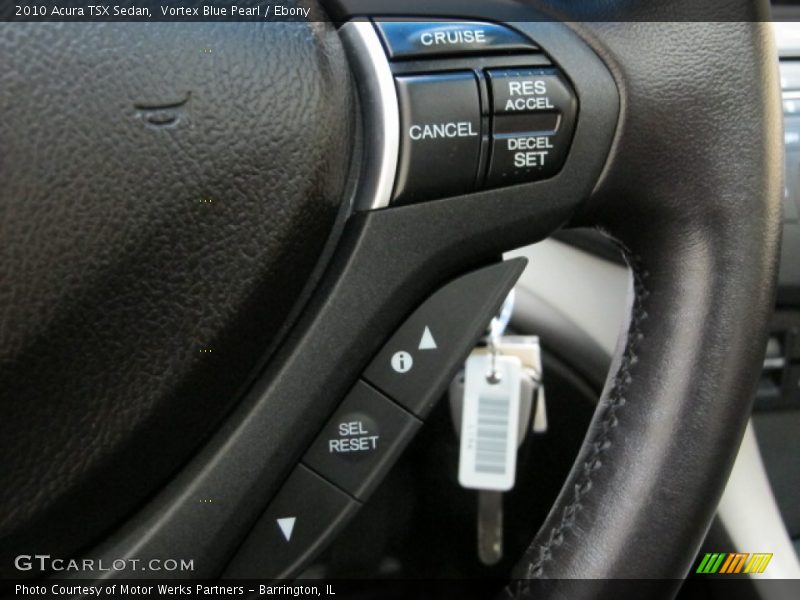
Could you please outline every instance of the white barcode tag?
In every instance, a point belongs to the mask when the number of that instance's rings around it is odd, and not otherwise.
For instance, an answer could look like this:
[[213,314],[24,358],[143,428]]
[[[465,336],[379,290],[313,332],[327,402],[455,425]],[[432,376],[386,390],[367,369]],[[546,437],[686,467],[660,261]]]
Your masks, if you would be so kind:
[[[521,360],[514,356],[497,356],[493,366],[491,354],[472,354],[466,362],[459,465],[459,482],[464,488],[505,491],[513,488],[515,479],[521,380],[523,372]],[[492,383],[489,375],[494,367],[496,383]]]

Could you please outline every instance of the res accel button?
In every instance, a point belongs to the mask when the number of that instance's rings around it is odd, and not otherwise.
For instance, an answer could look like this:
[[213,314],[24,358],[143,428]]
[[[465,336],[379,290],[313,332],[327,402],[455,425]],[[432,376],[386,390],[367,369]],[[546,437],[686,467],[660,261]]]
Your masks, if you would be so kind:
[[400,157],[394,193],[394,204],[406,203],[461,194],[472,190],[475,182],[481,142],[481,119],[477,80],[472,72],[456,72],[440,75],[421,75],[397,77],[396,82],[401,114],[401,134]]
[[302,462],[357,498],[364,501],[383,477],[421,425],[420,421],[365,383],[359,382],[352,390],[305,455]]
[[450,55],[498,52],[525,52],[537,50],[537,46],[531,41],[515,31],[493,23],[466,21],[381,21],[376,24],[390,56],[392,60]]
[[491,84],[494,114],[513,114],[550,111],[557,111],[563,113],[575,113],[575,97],[559,73],[552,69],[504,69],[487,71]]

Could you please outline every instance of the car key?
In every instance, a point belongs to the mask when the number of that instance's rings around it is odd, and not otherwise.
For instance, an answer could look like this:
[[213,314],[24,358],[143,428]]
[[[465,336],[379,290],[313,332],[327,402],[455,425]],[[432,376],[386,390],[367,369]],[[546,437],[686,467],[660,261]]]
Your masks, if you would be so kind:
[[543,381],[535,375],[531,369],[527,369],[535,386],[536,396],[534,416],[532,422],[532,433],[546,433],[548,429],[548,423],[546,407],[545,393],[545,389]]
[[503,553],[503,509],[502,504],[503,492],[490,490],[478,490],[478,555],[480,562],[490,567],[501,560]]
[[496,564],[502,556],[502,493],[513,487],[516,469],[516,454],[519,431],[519,414],[522,380],[526,376],[519,357],[499,355],[494,348],[489,353],[471,355],[466,363],[461,428],[461,439],[459,469],[459,483],[464,487],[478,490],[478,557],[486,565]]
[[[510,336],[501,338],[493,343],[490,338],[489,348],[477,348],[469,358],[482,357],[489,364],[483,368],[489,374],[485,379],[489,383],[498,376],[499,364],[508,359],[517,357],[523,367],[519,377],[519,401],[517,431],[517,443],[511,451],[516,455],[516,447],[522,444],[532,422],[532,430],[537,433],[546,430],[546,417],[543,398],[544,388],[540,381],[542,369],[538,338],[534,336]],[[489,565],[496,564],[502,557],[503,526],[502,511],[502,491],[495,489],[481,489],[476,485],[468,485],[464,487],[475,487],[478,491],[478,556],[482,563]],[[453,420],[457,433],[461,434],[466,386],[466,372],[454,379],[450,389],[451,408]],[[534,395],[538,398],[535,408],[536,416],[531,420]]]

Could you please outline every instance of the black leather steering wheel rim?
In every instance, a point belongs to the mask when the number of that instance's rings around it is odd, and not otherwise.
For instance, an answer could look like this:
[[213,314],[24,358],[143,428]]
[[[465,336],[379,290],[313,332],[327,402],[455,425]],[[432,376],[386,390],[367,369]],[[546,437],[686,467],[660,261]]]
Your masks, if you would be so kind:
[[[515,572],[518,577],[558,580],[541,584],[552,597],[605,597],[603,581],[578,587],[565,580],[601,578],[615,580],[650,578],[675,581],[665,592],[667,596],[688,572],[714,514],[748,418],[764,346],[767,323],[774,299],[782,186],[781,131],[775,51],[769,23],[759,22],[761,7],[738,2],[736,20],[719,23],[590,23],[581,27],[586,38],[612,68],[621,94],[621,122],[611,160],[589,206],[576,222],[597,226],[620,242],[633,273],[633,298],[627,331],[623,333],[603,395],[578,458],[550,515]],[[527,596],[542,588],[526,580],[511,588],[516,597]],[[681,10],[692,3],[672,3],[669,8]]]

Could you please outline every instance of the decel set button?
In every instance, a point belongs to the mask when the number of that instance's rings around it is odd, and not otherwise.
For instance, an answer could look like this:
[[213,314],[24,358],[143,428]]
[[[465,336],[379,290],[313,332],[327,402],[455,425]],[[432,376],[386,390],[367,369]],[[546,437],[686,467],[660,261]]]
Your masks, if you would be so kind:
[[564,127],[564,120],[554,114],[551,122],[562,121],[559,125],[551,127],[547,125],[541,126],[542,121],[530,121],[517,117],[496,117],[493,128],[491,157],[487,179],[487,186],[500,186],[546,178],[555,175],[561,168],[566,157],[572,133],[572,127]]

